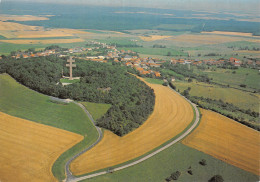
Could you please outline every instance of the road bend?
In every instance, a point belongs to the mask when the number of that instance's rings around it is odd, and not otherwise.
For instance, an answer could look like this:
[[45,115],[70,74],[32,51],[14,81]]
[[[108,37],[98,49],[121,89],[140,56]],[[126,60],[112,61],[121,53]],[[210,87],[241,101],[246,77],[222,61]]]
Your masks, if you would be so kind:
[[[168,148],[174,144],[178,142],[184,138],[192,132],[196,127],[199,123],[200,118],[200,114],[196,105],[186,98],[171,88],[169,87],[172,90],[177,93],[181,96],[188,102],[191,104],[195,111],[195,120],[191,127],[188,129],[182,134],[177,138],[172,141],[166,145],[147,155],[135,161],[119,167],[113,169],[113,173],[115,171],[117,171],[133,166],[142,162],[152,157],[162,151]],[[99,132],[99,137],[97,141],[89,147],[83,151],[76,155],[71,158],[66,164],[66,173],[67,177],[66,182],[75,182],[91,178],[109,173],[111,172],[109,171],[104,171],[92,174],[79,177],[77,177],[73,176],[69,169],[69,166],[72,161],[79,156],[96,145],[101,139],[102,137],[102,133],[100,129],[101,128],[96,127],[98,132]],[[88,116],[94,125],[95,125],[94,121],[92,117],[82,104],[81,104],[74,102],[82,108]]]

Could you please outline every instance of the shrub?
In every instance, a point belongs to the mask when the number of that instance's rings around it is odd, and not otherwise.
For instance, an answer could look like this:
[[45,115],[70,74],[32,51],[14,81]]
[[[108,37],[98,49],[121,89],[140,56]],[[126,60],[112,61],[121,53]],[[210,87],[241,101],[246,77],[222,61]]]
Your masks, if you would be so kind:
[[179,171],[177,171],[171,174],[171,178],[174,180],[178,180],[178,179],[181,174]]
[[210,182],[224,182],[224,180],[222,176],[220,175],[216,175],[214,176],[209,180],[207,181]]
[[168,82],[165,82],[161,85],[165,86],[168,86]]
[[188,170],[188,173],[191,175],[193,175],[193,171],[191,170],[192,169]]
[[164,180],[167,182],[171,181],[173,179],[170,177],[168,177]]
[[205,159],[203,159],[199,162],[202,166],[206,166],[207,164]]

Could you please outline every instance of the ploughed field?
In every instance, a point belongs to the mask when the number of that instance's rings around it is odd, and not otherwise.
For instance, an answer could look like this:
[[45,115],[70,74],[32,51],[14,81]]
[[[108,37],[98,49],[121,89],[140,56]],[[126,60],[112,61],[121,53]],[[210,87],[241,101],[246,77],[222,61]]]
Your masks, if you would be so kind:
[[4,113],[0,112],[0,145],[1,143],[0,152],[0,164],[1,168],[0,173],[0,181],[32,181],[36,182],[39,181],[46,182],[57,181],[54,177],[51,171],[52,166],[56,159],[64,152],[83,139],[83,136],[70,132],[49,126],[40,124],[19,118],[8,115]]
[[191,105],[182,97],[167,87],[160,85],[146,83],[154,90],[156,98],[154,110],[146,122],[137,129],[130,133],[122,137],[119,137],[111,132],[106,130],[104,132],[104,136],[99,144],[73,161],[70,167],[73,174],[76,175],[80,175],[88,173],[126,162],[142,155],[148,152],[164,143],[180,133],[192,122],[194,114]]
[[212,156],[223,161],[245,170],[253,173],[260,176],[260,165],[259,163],[260,159],[259,150],[260,146],[259,139],[259,132],[240,124],[235,121],[214,112],[202,109],[202,118],[201,123],[197,129],[190,135],[184,139],[182,143],[188,146],[196,149]]

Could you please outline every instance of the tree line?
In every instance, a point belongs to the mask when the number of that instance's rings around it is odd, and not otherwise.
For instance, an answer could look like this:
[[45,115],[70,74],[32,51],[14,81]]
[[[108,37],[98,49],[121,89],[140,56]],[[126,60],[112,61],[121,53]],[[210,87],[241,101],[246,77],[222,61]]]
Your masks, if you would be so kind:
[[97,125],[110,130],[120,136],[124,135],[137,128],[146,120],[153,110],[155,99],[153,90],[137,78],[127,73],[126,68],[119,66],[76,59],[76,63],[77,67],[73,69],[73,76],[77,77],[81,77],[79,83],[75,83],[64,87],[59,82],[62,76],[62,70],[67,77],[69,75],[69,71],[67,67],[65,67],[66,62],[66,58],[59,58],[54,55],[51,56],[17,60],[8,57],[0,61],[0,73],[7,73],[19,82],[32,89],[45,94],[60,98],[68,98],[79,101],[86,101],[100,103],[107,103],[112,105],[111,107],[105,115],[97,121]]

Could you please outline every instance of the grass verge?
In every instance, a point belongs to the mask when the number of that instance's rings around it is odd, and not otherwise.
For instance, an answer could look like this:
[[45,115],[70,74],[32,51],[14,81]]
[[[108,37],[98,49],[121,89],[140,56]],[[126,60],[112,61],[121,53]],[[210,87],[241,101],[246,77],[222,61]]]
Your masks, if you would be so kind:
[[98,134],[95,128],[87,116],[80,107],[73,103],[63,104],[52,102],[48,96],[40,94],[27,88],[20,84],[16,82],[13,78],[6,74],[0,74],[0,111],[18,117],[25,119],[59,128],[83,135],[85,139],[61,155],[54,164],[52,170],[53,174],[57,179],[61,180],[65,178],[64,169],[66,161],[75,154],[79,152],[93,143],[98,138]]

